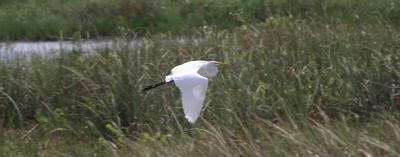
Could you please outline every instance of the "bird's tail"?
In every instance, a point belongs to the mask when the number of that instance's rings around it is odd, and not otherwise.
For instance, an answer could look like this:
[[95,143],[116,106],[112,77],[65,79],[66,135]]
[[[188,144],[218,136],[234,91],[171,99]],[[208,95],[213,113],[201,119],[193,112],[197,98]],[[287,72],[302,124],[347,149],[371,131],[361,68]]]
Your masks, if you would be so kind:
[[141,92],[145,92],[149,90],[163,85],[168,83],[168,84],[173,82],[174,81],[165,82],[167,81],[163,81],[149,86],[147,86],[141,90],[143,91]]

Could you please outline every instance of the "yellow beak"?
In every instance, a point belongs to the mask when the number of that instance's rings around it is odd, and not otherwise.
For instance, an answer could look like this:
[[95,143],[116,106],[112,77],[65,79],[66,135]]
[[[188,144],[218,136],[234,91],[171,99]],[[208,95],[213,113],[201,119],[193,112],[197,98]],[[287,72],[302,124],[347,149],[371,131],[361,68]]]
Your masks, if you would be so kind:
[[217,61],[216,63],[219,65],[229,65],[229,64],[222,62]]

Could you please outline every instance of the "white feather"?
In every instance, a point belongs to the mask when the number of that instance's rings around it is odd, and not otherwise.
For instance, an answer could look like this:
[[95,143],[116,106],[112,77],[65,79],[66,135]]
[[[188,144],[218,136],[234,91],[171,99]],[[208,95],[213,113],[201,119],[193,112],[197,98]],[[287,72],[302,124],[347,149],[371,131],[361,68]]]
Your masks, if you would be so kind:
[[207,87],[208,83],[208,79],[204,77],[197,74],[190,73],[186,73],[184,74],[176,75],[174,78],[174,82],[181,92],[182,98],[183,109],[184,111],[185,117],[189,122],[194,123],[195,123],[199,116],[201,111],[206,94]]
[[171,74],[182,73],[187,73],[187,72],[191,73],[196,72],[206,63],[208,62],[206,61],[190,61],[175,67],[171,70]]

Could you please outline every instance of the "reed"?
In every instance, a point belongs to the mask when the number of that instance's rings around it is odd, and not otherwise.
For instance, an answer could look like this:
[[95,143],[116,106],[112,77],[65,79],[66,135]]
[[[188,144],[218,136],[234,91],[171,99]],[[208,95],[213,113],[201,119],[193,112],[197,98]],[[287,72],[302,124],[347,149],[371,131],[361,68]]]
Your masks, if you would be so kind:
[[[173,33],[161,33],[137,37],[128,30],[121,30],[116,40],[120,41],[111,48],[88,54],[78,49],[52,57],[34,56],[27,58],[0,61],[0,156],[211,156],[400,156],[399,140],[400,68],[400,33],[396,23],[387,18],[378,18],[373,22],[360,18],[343,19],[323,14],[315,18],[279,13],[258,22],[248,22],[229,28],[210,25],[193,29],[183,42]],[[178,90],[172,86],[163,87],[144,93],[140,90],[145,86],[163,79],[172,67],[180,63],[197,59],[212,60],[223,60],[231,65],[220,70],[219,75],[210,82],[206,100],[206,108],[197,124],[191,125],[184,119]],[[322,1],[324,5],[345,3],[351,6],[362,6],[373,2],[359,4],[354,1]],[[287,1],[272,1],[276,6]],[[132,40],[137,41],[139,46],[132,46]],[[306,1],[305,5],[312,5],[314,1]]]
[[220,0],[216,1],[210,0],[100,0],[85,1],[73,0],[68,1],[62,0],[19,0],[15,1],[3,0],[0,4],[0,40],[59,40],[60,36],[64,38],[90,38],[116,36],[122,31],[127,31],[142,35],[160,32],[172,32],[180,34],[189,34],[194,30],[205,25],[216,26],[221,29],[232,28],[246,23],[263,22],[269,17],[278,16],[292,16],[307,19],[318,19],[322,21],[331,21],[337,19],[345,20],[349,22],[360,22],[375,23],[381,20],[398,25],[400,17],[399,7],[400,2],[396,0],[362,0],[325,0],[321,1],[309,0],[238,0],[234,1],[228,0]]

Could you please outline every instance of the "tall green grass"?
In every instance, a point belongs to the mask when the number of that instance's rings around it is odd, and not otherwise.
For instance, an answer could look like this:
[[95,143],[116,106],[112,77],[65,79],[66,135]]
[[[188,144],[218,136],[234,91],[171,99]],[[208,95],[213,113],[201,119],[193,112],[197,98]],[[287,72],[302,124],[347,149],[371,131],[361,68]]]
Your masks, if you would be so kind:
[[[2,153],[1,156],[361,156],[398,156],[400,149],[398,144],[399,136],[399,119],[391,116],[386,116],[364,123],[349,123],[346,118],[335,122],[318,122],[310,120],[300,120],[296,121],[297,126],[290,123],[276,123],[259,119],[254,120],[255,123],[250,127],[244,127],[236,130],[214,123],[207,123],[201,126],[188,130],[181,134],[154,132],[140,134],[137,139],[133,139],[128,136],[121,136],[118,140],[110,141],[101,137],[97,138],[79,137],[72,135],[72,133],[62,129],[52,130],[52,132],[44,133],[37,127],[33,127],[25,131],[9,131],[3,133],[0,149]],[[237,122],[242,121],[237,118]]]
[[57,40],[61,37],[68,38],[91,38],[109,36],[115,36],[122,31],[128,31],[143,35],[148,33],[161,32],[189,33],[196,29],[205,25],[212,25],[222,29],[235,27],[246,23],[263,22],[269,17],[278,16],[292,16],[307,19],[332,20],[340,19],[352,22],[361,21],[371,23],[383,20],[398,25],[400,12],[399,13],[400,2],[396,0],[324,0],[320,1],[314,0],[222,0],[215,1],[211,0],[129,0],[98,0],[84,1],[72,0],[68,1],[62,0],[24,0],[12,1],[6,0],[0,2],[0,40]]
[[[200,40],[196,43],[189,40],[184,44],[175,39],[174,35],[164,34],[136,39],[143,45],[133,48],[129,43],[134,39],[122,32],[119,40],[123,41],[111,49],[103,50],[89,56],[78,50],[62,54],[53,58],[33,57],[29,60],[21,59],[0,62],[0,114],[2,138],[0,151],[7,156],[54,156],[132,156],[184,156],[188,155],[199,156],[316,156],[396,156],[400,153],[399,142],[399,82],[400,74],[399,31],[393,23],[383,19],[376,23],[350,22],[341,19],[322,21],[318,19],[305,19],[293,16],[272,16],[264,22],[222,30],[212,26],[203,27],[194,32],[192,38]],[[196,59],[213,60],[223,60],[231,65],[222,69],[217,77],[210,82],[206,100],[206,108],[197,124],[191,125],[184,119],[178,90],[170,85],[145,93],[140,92],[144,86],[163,79],[170,69],[180,63]]]

